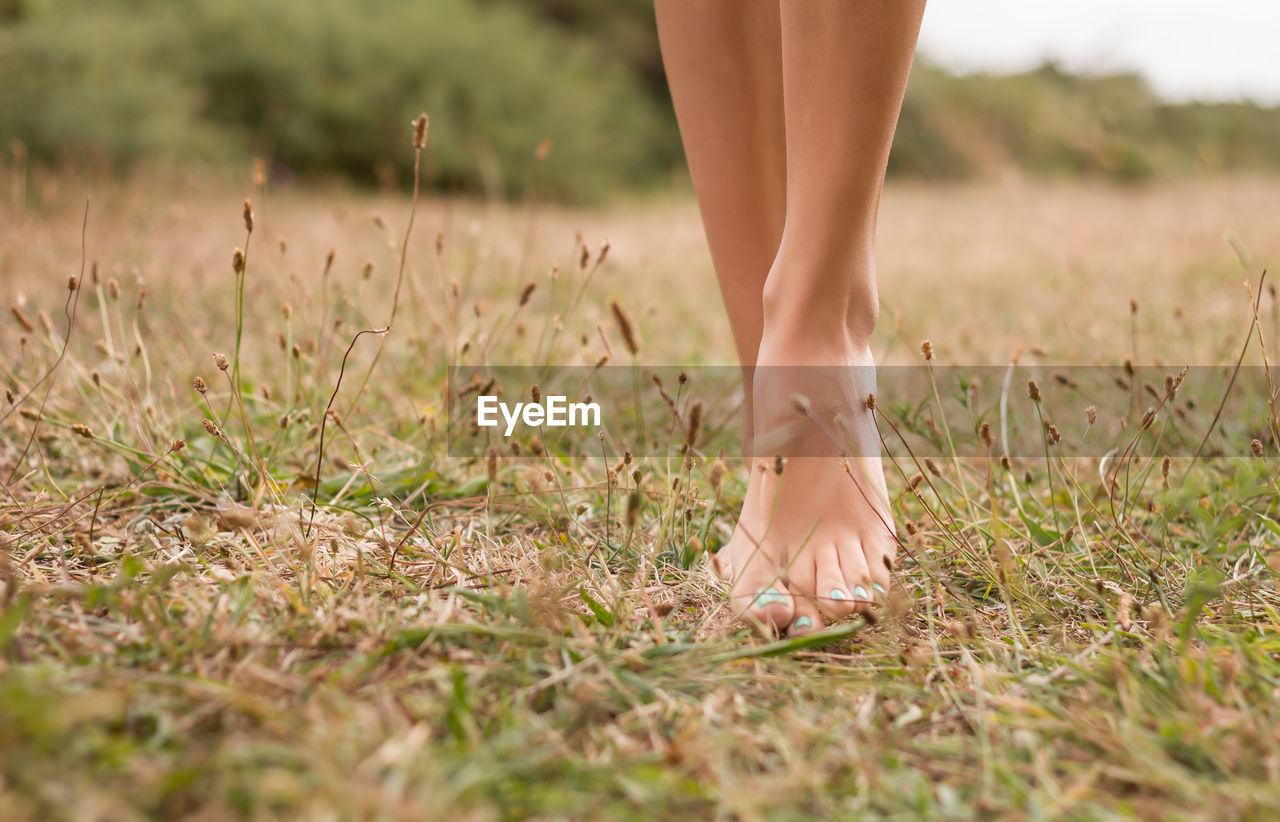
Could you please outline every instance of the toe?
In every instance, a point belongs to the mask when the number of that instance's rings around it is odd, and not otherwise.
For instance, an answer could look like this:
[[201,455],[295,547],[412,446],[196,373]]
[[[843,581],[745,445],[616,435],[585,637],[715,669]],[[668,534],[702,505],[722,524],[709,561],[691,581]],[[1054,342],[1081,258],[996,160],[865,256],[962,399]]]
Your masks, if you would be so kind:
[[821,630],[824,624],[822,616],[817,606],[811,600],[802,597],[795,600],[794,616],[787,630],[788,636],[800,636]]
[[727,549],[722,549],[710,555],[712,566],[716,573],[722,578],[727,581],[732,581],[734,575],[733,570],[730,553]]
[[743,575],[734,586],[733,598],[735,616],[774,631],[783,631],[790,625],[795,615],[796,604],[789,588],[775,575]]
[[880,601],[886,598],[890,585],[894,543],[891,535],[886,533],[863,540],[863,553],[868,570],[869,587],[875,600]]
[[816,567],[814,599],[819,609],[834,618],[846,617],[853,612],[855,605],[853,596],[842,569],[840,552],[835,544],[829,543],[819,547],[815,561]]
[[848,591],[851,596],[853,609],[865,608],[874,602],[873,580],[868,567],[867,558],[862,543],[855,540],[843,544],[840,551],[841,565]]

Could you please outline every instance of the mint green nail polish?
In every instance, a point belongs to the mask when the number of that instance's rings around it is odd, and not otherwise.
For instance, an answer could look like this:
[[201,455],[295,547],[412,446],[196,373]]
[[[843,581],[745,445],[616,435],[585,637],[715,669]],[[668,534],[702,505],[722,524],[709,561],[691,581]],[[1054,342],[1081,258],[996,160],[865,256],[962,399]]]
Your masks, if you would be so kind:
[[885,593],[885,588],[879,584],[874,582],[870,584],[874,590],[881,594]]
[[837,588],[830,591],[829,598],[834,601],[841,601],[849,599],[848,595],[842,590]]
[[806,616],[802,616],[794,620],[793,627],[798,628],[804,628],[811,627],[813,623],[810,617]]
[[856,598],[866,600],[870,598],[868,593],[866,589],[861,586],[856,586],[853,592]]
[[762,608],[773,603],[785,603],[785,598],[774,587],[769,587],[757,591],[753,600],[753,606]]

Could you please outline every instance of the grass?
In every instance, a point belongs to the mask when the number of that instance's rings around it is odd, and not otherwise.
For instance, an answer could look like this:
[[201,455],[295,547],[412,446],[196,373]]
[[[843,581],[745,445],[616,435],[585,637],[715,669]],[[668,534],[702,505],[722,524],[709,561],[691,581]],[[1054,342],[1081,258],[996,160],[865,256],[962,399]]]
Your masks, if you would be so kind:
[[[803,640],[763,638],[735,625],[705,554],[727,535],[746,477],[698,451],[686,466],[676,433],[668,456],[636,458],[639,479],[576,453],[446,457],[443,395],[449,364],[595,364],[608,347],[617,363],[695,364],[730,362],[731,349],[692,205],[683,200],[624,204],[594,213],[428,199],[403,249],[408,201],[340,190],[252,191],[255,224],[241,291],[231,252],[245,243],[240,190],[174,178],[95,185],[81,254],[82,181],[46,178],[1,212],[0,281],[14,310],[0,329],[0,379],[14,396],[0,412],[0,817],[7,819],[839,818],[1272,818],[1280,807],[1280,663],[1276,443],[1266,426],[1224,415],[1213,442],[1239,445],[1257,437],[1266,457],[1178,459],[1163,477],[1164,416],[1142,429],[1143,404],[1098,408],[1129,424],[1142,446],[1108,461],[1104,486],[1097,460],[1016,454],[1006,470],[997,459],[951,459],[946,437],[976,438],[970,419],[948,415],[960,388],[942,378],[914,422],[947,459],[889,466],[890,487],[906,548],[891,602],[873,623],[855,619]],[[1274,181],[1226,180],[1135,189],[1027,184],[890,188],[881,231],[882,363],[920,363],[920,340],[931,338],[936,364],[1066,363],[1231,364],[1250,333],[1246,364],[1262,363],[1258,334],[1274,352],[1276,296],[1263,287],[1256,328],[1244,288],[1280,250]],[[387,324],[402,251],[407,261],[397,324],[384,338],[355,335]],[[611,432],[612,462],[635,431]],[[615,321],[616,303],[634,327],[628,344]]]

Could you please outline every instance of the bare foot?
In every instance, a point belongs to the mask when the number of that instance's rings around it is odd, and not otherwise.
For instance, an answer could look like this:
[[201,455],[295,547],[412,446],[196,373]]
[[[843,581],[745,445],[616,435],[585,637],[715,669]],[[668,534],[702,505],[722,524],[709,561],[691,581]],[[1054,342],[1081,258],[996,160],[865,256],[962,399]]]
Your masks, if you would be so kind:
[[870,606],[887,591],[896,545],[880,457],[881,443],[865,399],[874,392],[874,363],[867,347],[848,344],[841,334],[818,341],[765,334],[754,378],[754,458],[743,508],[733,537],[716,557],[722,573],[733,580],[732,595],[735,608],[744,619],[794,635],[820,630],[825,616],[835,620]]

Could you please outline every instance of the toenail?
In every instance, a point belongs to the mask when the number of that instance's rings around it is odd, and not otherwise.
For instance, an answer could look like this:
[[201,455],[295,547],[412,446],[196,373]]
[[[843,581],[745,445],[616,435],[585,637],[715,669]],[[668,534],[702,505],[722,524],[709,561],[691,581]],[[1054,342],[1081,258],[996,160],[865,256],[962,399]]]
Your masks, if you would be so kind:
[[885,593],[885,588],[878,583],[872,581],[871,585],[873,589],[877,592],[881,594]]
[[829,596],[832,601],[839,601],[848,600],[849,598],[847,594],[842,590],[837,588],[831,590]]
[[866,589],[861,586],[856,586],[853,592],[856,598],[864,600],[868,600],[870,598],[868,593]]
[[762,608],[773,603],[785,603],[785,598],[773,587],[757,590],[753,602],[753,606]]
[[810,617],[806,616],[802,616],[794,620],[793,627],[798,628],[804,628],[811,627],[813,623]]

